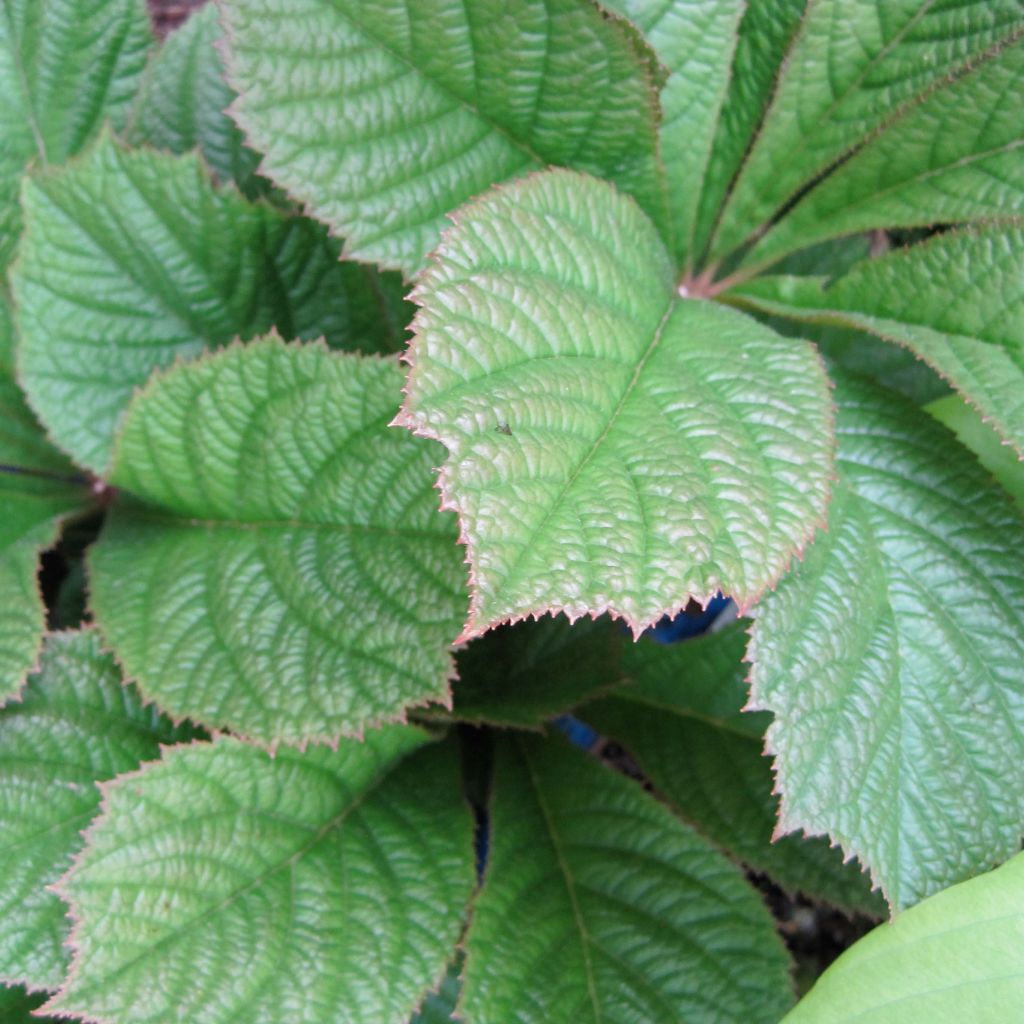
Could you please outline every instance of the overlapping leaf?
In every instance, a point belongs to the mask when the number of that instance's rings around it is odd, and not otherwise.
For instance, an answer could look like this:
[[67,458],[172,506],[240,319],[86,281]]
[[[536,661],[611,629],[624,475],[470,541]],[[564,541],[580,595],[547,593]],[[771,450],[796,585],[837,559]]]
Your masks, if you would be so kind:
[[137,767],[140,761],[157,757],[160,742],[171,742],[185,734],[150,709],[144,709],[134,688],[123,686],[112,658],[101,653],[99,640],[94,632],[53,634],[47,638],[39,672],[32,677],[22,698],[0,711],[0,842],[4,868],[0,876],[0,978],[26,983],[35,988],[56,988],[63,976],[68,958],[64,945],[69,929],[63,904],[48,888],[66,871],[81,846],[81,832],[99,809],[100,795],[95,783]]
[[884,911],[884,902],[870,891],[869,882],[857,864],[843,865],[841,854],[821,840],[789,836],[771,843],[777,812],[769,763],[763,756],[763,738],[771,716],[740,713],[747,699],[746,668],[741,662],[747,636],[742,625],[734,625],[721,632],[685,643],[666,646],[645,639],[625,651],[622,670],[633,681],[599,702],[582,707],[577,715],[604,734],[622,741],[645,776],[687,821],[750,867],[767,874],[791,892],[801,892],[849,909],[878,914]]
[[828,533],[818,537],[801,563],[758,608],[752,647],[752,704],[776,713],[768,734],[782,799],[779,830],[827,833],[867,865],[894,907],[905,907],[1008,856],[1019,848],[1024,825],[1024,563],[1024,518],[948,431],[896,395],[847,380],[839,388],[840,483],[832,503]]
[[263,170],[346,238],[348,254],[413,273],[437,243],[446,214],[499,181],[551,165],[570,166],[613,179],[666,228],[664,179],[656,156],[656,73],[654,60],[634,28],[610,16],[590,0],[445,0],[424,5],[412,0],[387,0],[370,5],[350,0],[220,0],[227,32],[229,77],[241,96],[233,107],[239,122],[264,156]]
[[464,573],[452,518],[438,513],[431,472],[439,454],[434,447],[387,427],[398,403],[402,374],[395,360],[330,353],[320,346],[287,346],[272,339],[230,349],[157,378],[131,405],[116,451],[112,482],[125,491],[90,559],[92,604],[96,618],[131,678],[166,710],[211,726],[230,728],[270,745],[357,734],[373,722],[402,717],[407,706],[446,698],[452,666],[449,650],[465,609]]
[[0,985],[0,1023],[5,1024],[57,1024],[57,1018],[37,1016],[34,1011],[46,1001],[46,993],[30,994],[24,988],[15,986],[7,987]]
[[462,1012],[474,1024],[513,1020],[524,1024],[596,1024],[600,1022],[710,1020],[773,1024],[791,1001],[786,956],[765,907],[737,869],[637,785],[560,742],[533,737],[511,737],[500,742],[495,764],[491,851],[484,886],[476,902],[468,938]]
[[[363,270],[338,264],[339,247],[314,223],[247,202],[232,188],[216,189],[195,154],[175,157],[144,151],[126,151],[108,137],[70,166],[31,180],[25,192],[26,233],[12,277],[18,305],[20,378],[31,402],[52,435],[81,464],[102,473],[108,466],[115,430],[133,391],[144,383],[154,369],[241,337],[250,338],[274,326],[288,338],[325,337],[331,346],[391,351],[403,337],[395,279],[374,292]],[[391,321],[375,313],[380,306],[394,313]]]
[[0,9],[0,148],[0,268],[8,264],[19,233],[18,182],[27,165],[33,163],[43,167],[61,162],[81,149],[109,117],[115,124],[122,124],[144,67],[151,38],[145,0],[6,0]]
[[304,1022],[308,1024],[370,1024],[406,1020],[443,974],[462,925],[463,910],[474,885],[471,820],[459,794],[455,749],[449,745],[421,748],[427,737],[418,730],[397,725],[334,749],[281,750],[275,758],[232,739],[173,749],[158,763],[108,786],[102,815],[88,833],[86,849],[60,888],[73,908],[75,957],[67,984],[48,1006],[62,1013],[127,1024],[177,1019],[203,1024]]
[[677,298],[672,260],[643,212],[605,183],[566,171],[551,171],[500,189],[462,211],[416,293],[424,308],[417,318],[406,404],[398,421],[447,445],[450,455],[440,475],[445,504],[459,512],[471,562],[474,593],[465,636],[473,636],[500,622],[550,610],[577,616],[611,610],[638,632],[668,611],[724,591],[746,605],[775,580],[823,517],[831,469],[830,404],[825,377],[812,349],[718,305]]
[[761,130],[726,205],[714,243],[714,256],[723,257],[771,219],[795,193],[856,147],[898,113],[1020,31],[1021,9],[1018,0],[993,0],[965,3],[953,0],[824,0],[808,5],[796,40],[782,67],[778,86]]
[[945,233],[920,245],[864,263],[828,287],[821,280],[766,277],[749,282],[732,293],[737,300],[774,313],[853,326],[907,346],[944,376],[1024,455],[1024,226],[1016,223]]
[[1019,953],[1024,941],[1024,855],[1019,855],[997,870],[941,892],[889,923],[880,926],[845,953],[817,982],[812,990],[785,1019],[785,1024],[916,1024],[927,1021],[970,1022],[974,1024],[1005,1024],[1018,1018],[1024,997],[1024,971]]

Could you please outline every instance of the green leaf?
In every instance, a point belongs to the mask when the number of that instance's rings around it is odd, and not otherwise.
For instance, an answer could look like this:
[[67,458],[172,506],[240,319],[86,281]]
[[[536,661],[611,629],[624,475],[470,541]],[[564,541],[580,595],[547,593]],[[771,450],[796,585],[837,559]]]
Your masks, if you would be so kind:
[[941,223],[989,220],[1024,211],[1024,131],[1014,103],[1024,83],[1024,44],[1017,42],[934,93],[891,124],[816,188],[776,225],[743,261],[745,266],[765,266],[795,249],[849,233],[877,228],[928,226]]
[[699,1020],[773,1024],[791,1003],[787,957],[766,908],[735,867],[636,784],[557,740],[513,735],[501,740],[496,753],[491,848],[484,886],[477,899],[468,936],[462,1007],[465,1017],[472,1022],[515,1021],[524,1024],[594,1024],[604,1021],[666,1021]]
[[29,399],[55,440],[81,464],[102,473],[108,466],[116,428],[133,393],[158,368],[225,344],[239,335],[248,339],[275,326],[285,337],[309,339],[323,335],[333,347],[389,350],[401,343],[402,331],[371,312],[382,307],[396,311],[393,280],[375,294],[364,270],[338,264],[339,248],[316,223],[246,202],[233,188],[216,189],[196,155],[173,157],[149,151],[126,151],[108,136],[74,164],[29,181],[24,194],[26,233],[12,276],[18,309],[20,377]]
[[777,213],[793,195],[938,84],[960,72],[1021,29],[1021,9],[1018,0],[993,0],[964,3],[959,0],[823,0],[809,5],[793,47],[784,62],[776,92],[758,136],[722,214],[712,253],[718,258],[728,254]]
[[34,988],[56,988],[67,966],[66,941],[69,929],[62,902],[48,889],[68,868],[82,844],[81,831],[99,810],[100,794],[95,784],[158,756],[160,746],[190,733],[174,727],[151,708],[144,708],[134,688],[124,685],[111,656],[103,654],[94,630],[48,635],[37,674],[33,676],[20,700],[0,710],[0,845],[5,869],[0,874],[0,977],[28,984]]
[[451,717],[463,721],[529,729],[539,727],[550,718],[568,710],[623,681],[621,661],[624,637],[622,627],[606,619],[594,620],[586,618],[573,624],[561,617],[500,627],[486,637],[472,643],[456,657],[457,682],[453,685]]
[[665,163],[674,240],[674,254],[690,269],[700,255],[694,244],[701,193],[722,106],[729,84],[730,65],[736,45],[738,24],[745,7],[741,0],[615,0],[604,5],[631,19],[642,30],[669,75],[661,94],[662,118],[660,133],[662,155]]
[[33,1012],[46,1001],[46,993],[30,994],[20,987],[7,987],[0,985],[0,1024],[58,1024],[58,1018],[37,1016]]
[[981,463],[1024,511],[1024,463],[989,424],[985,423],[979,414],[957,395],[947,395],[928,404],[925,409],[940,422],[955,432],[959,440],[975,454]]
[[657,87],[655,61],[637,32],[587,0],[387,0],[370,5],[351,0],[221,0],[230,82],[241,95],[232,112],[264,158],[262,170],[347,239],[347,255],[414,273],[435,247],[447,213],[499,181],[551,165],[570,166],[609,178],[635,197],[660,225],[665,223],[665,183],[656,155]]
[[772,843],[777,811],[769,762],[763,757],[763,737],[770,720],[769,715],[741,713],[747,698],[746,667],[741,663],[747,636],[743,626],[739,624],[683,644],[665,645],[643,639],[625,652],[623,670],[634,681],[608,697],[578,710],[579,718],[624,744],[647,779],[684,819],[751,868],[767,874],[788,891],[802,893],[847,909],[881,915],[885,906],[856,865],[843,865],[841,853],[821,840],[788,836]]
[[551,171],[502,188],[463,210],[414,296],[424,305],[416,321],[406,402],[398,422],[445,443],[450,453],[439,478],[446,506],[459,511],[475,585],[465,638],[479,635],[494,624],[548,611],[564,611],[572,618],[609,611],[624,618],[636,633],[693,598],[704,603],[720,589],[747,605],[778,577],[823,518],[831,470],[830,403],[826,378],[813,350],[716,304],[677,298],[671,258],[641,210],[607,184],[567,171]]
[[917,1024],[924,1022],[969,1022],[973,1024],[1005,1024],[1018,1018],[1024,997],[1024,974],[1020,954],[1024,936],[1024,855],[1019,855],[996,870],[941,892],[860,940],[830,967],[792,1013],[785,1018],[785,1024]]
[[147,696],[175,715],[249,735],[264,744],[326,740],[359,733],[371,723],[403,716],[408,706],[447,699],[452,660],[449,650],[465,608],[464,571],[451,517],[439,514],[430,476],[439,452],[388,426],[399,401],[402,373],[394,360],[330,353],[319,346],[286,346],[270,338],[170,370],[133,400],[116,451],[112,482],[136,498],[116,506],[90,558],[91,600],[96,619],[125,667]]
[[274,757],[230,738],[167,751],[162,761],[106,787],[103,814],[89,831],[85,850],[60,887],[75,916],[73,964],[66,984],[47,1009],[126,1024],[178,1019],[200,1024],[228,1024],[242,1017],[253,1024],[369,1024],[405,1020],[442,975],[462,927],[463,912],[474,885],[471,818],[459,794],[457,756],[453,745],[434,745],[414,754],[428,737],[419,730],[398,726],[367,734],[365,742],[344,742],[336,749],[282,750]]
[[150,63],[132,115],[128,137],[135,144],[145,143],[179,154],[198,147],[220,181],[234,181],[245,194],[254,198],[267,192],[270,184],[256,173],[260,155],[244,145],[242,133],[225,112],[236,95],[225,82],[221,57],[216,48],[222,37],[215,4],[209,3],[189,16],[180,27],[169,35]]
[[782,797],[779,832],[827,833],[867,866],[894,908],[905,907],[1016,852],[1024,826],[1024,592],[1024,518],[950,432],[891,392],[840,378],[838,419],[840,479],[831,507],[828,533],[817,537],[799,568],[758,606],[752,645],[752,705],[776,714],[767,736]]
[[456,1021],[455,1010],[460,990],[460,967],[454,963],[449,969],[437,991],[430,994],[409,1024],[452,1024]]
[[6,0],[0,8],[0,170],[0,269],[9,262],[19,233],[18,182],[27,165],[59,164],[84,147],[106,119],[122,124],[143,69],[152,36],[144,0]]
[[750,282],[729,293],[731,300],[773,313],[858,328],[909,347],[951,383],[1024,455],[1024,300],[1020,283],[1024,278],[1024,224],[1011,223],[944,233],[922,244],[863,263],[828,287],[821,280],[764,277]]

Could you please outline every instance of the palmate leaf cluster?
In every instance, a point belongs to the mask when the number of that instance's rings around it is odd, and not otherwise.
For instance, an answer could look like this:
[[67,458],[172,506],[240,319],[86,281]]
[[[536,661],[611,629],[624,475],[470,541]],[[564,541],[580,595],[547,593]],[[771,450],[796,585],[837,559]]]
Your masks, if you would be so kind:
[[[108,1024],[463,1021],[473,1024],[1014,1020],[1024,997],[1024,768],[1024,164],[1019,99],[1024,63],[1024,5],[1008,0],[217,0],[157,46],[141,0],[6,0],[0,13],[0,421],[0,1020],[76,1018]],[[752,876],[883,923],[828,971],[796,1008],[789,956]],[[651,626],[724,592],[746,620],[685,644],[656,643]],[[569,713],[629,750],[634,779],[567,742],[555,724]]]

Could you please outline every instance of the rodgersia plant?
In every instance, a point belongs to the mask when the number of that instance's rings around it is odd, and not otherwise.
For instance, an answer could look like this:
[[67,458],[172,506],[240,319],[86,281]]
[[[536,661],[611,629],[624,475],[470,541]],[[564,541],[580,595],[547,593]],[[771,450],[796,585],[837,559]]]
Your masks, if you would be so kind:
[[[64,1016],[107,1024],[467,1021],[471,1024],[635,1024],[863,1021],[1015,1021],[1023,998],[1024,608],[1024,163],[1020,112],[1024,11],[1018,0],[217,0],[155,47],[142,0],[5,0],[0,19],[0,601],[0,1004],[3,1019]],[[849,911],[892,917],[849,951],[795,1007],[789,956],[746,870]],[[723,592],[746,621],[685,644],[655,643],[650,626]],[[573,747],[551,723],[567,712],[627,748],[645,785]]]

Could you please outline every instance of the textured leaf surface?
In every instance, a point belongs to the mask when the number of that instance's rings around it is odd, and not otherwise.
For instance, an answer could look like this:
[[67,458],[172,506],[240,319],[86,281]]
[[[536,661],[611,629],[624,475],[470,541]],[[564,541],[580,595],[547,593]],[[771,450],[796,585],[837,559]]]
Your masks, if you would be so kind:
[[575,616],[612,611],[637,632],[693,598],[704,602],[720,589],[747,604],[780,574],[823,517],[831,468],[830,402],[822,370],[809,344],[785,338],[718,305],[676,298],[672,260],[643,213],[605,183],[566,171],[552,171],[498,190],[462,212],[414,296],[425,306],[416,319],[407,400],[398,422],[444,442],[450,453],[440,477],[446,506],[458,509],[470,557],[474,590],[466,637],[500,622],[552,610]]
[[437,991],[430,994],[412,1019],[410,1024],[453,1024],[456,1020],[455,1009],[460,989],[459,969],[453,965],[449,969]]
[[653,59],[636,31],[587,0],[386,0],[371,5],[348,0],[220,0],[227,32],[230,81],[241,94],[233,112],[264,157],[263,170],[346,238],[349,255],[414,273],[437,243],[447,213],[499,181],[550,165],[571,166],[614,180],[663,224],[666,186],[656,158],[656,85]]
[[378,1024],[405,1020],[442,975],[461,928],[464,908],[474,886],[471,819],[460,797],[454,746],[434,746],[413,754],[427,737],[416,729],[392,727],[335,749],[281,750],[275,758],[232,739],[170,750],[159,763],[113,783],[106,791],[103,814],[89,832],[85,851],[61,887],[75,914],[75,957],[68,983],[50,1006],[63,1012],[125,1024],[177,1019],[203,1024],[226,1024],[242,1017],[254,1024]]
[[946,233],[917,246],[864,263],[827,288],[820,280],[764,277],[748,283],[733,293],[741,303],[750,303],[770,312],[857,327],[910,347],[965,395],[1019,452],[1024,456],[1024,226],[1016,224]]
[[174,728],[151,708],[144,708],[134,688],[124,686],[111,656],[101,653],[99,639],[93,631],[49,635],[37,674],[32,677],[21,700],[0,710],[0,849],[5,870],[0,875],[0,977],[37,987],[56,988],[64,974],[68,954],[63,945],[69,930],[62,901],[48,889],[67,870],[81,846],[81,832],[99,809],[100,793],[94,784],[135,768],[141,761],[159,756],[159,744],[172,742],[188,731]]
[[270,184],[255,173],[260,155],[244,145],[242,133],[225,112],[236,95],[225,82],[221,57],[216,48],[222,37],[215,4],[209,3],[193,13],[176,31],[170,34],[149,64],[131,119],[130,138],[134,144],[150,144],[177,154],[198,147],[220,181],[233,181],[250,197],[265,194]]
[[803,561],[758,608],[752,646],[752,704],[776,713],[767,735],[783,800],[778,831],[826,832],[867,865],[894,907],[905,907],[1014,853],[1024,830],[1024,690],[1020,669],[1024,653],[1024,521],[1009,499],[947,430],[894,394],[848,380],[838,389],[840,483],[831,506],[828,533],[817,538]]
[[954,1024],[1004,1024],[1019,1017],[1024,997],[1024,970],[1019,952],[1024,944],[1024,855],[1018,855],[999,869],[941,892],[860,940],[829,969],[786,1020],[784,1024]]
[[511,1020],[523,1024],[628,1024],[641,1021],[713,1020],[774,1023],[791,1002],[786,956],[765,907],[737,869],[636,784],[559,741],[528,737],[502,739],[496,753],[491,850],[484,887],[477,899],[468,939],[462,1011],[472,1024]]
[[81,149],[107,118],[122,123],[142,72],[151,36],[144,0],[6,0],[0,8],[0,176],[0,269],[9,261],[19,234],[18,180],[28,164],[58,164]]
[[605,619],[584,619],[572,624],[562,617],[501,627],[487,636],[471,643],[457,658],[458,681],[454,684],[452,716],[458,720],[524,728],[536,728],[551,718],[622,682],[622,649],[627,638],[620,626]]
[[14,986],[10,987],[0,986],[0,1024],[57,1024],[57,1018],[36,1016],[32,1012],[47,1000],[45,993],[33,994],[27,993],[24,988]]
[[842,865],[842,854],[821,840],[788,836],[771,843],[777,812],[769,761],[763,757],[763,738],[771,716],[741,712],[747,698],[746,667],[741,661],[747,640],[743,626],[738,624],[716,633],[681,644],[663,645],[644,639],[625,651],[623,669],[632,682],[605,699],[579,709],[578,717],[625,745],[643,773],[680,814],[696,828],[753,869],[765,873],[790,892],[799,892],[850,909],[876,914],[884,914],[884,901],[871,893],[869,881],[856,864]]
[[700,253],[695,251],[695,231],[701,193],[721,108],[728,88],[730,64],[736,44],[737,25],[745,7],[742,0],[615,0],[604,5],[631,19],[643,31],[661,63],[671,72],[661,92],[662,118],[660,132],[662,157],[665,163],[676,255],[687,267],[692,267]]
[[403,716],[406,706],[446,699],[452,662],[448,649],[465,609],[464,571],[451,517],[439,514],[430,476],[438,451],[387,425],[398,403],[402,374],[393,360],[330,353],[318,346],[298,347],[267,339],[167,372],[134,401],[118,444],[112,481],[138,500],[116,508],[91,556],[91,599],[97,619],[132,679],[164,708],[212,726],[226,726],[270,744],[353,735],[374,721]]
[[1024,84],[1024,43],[1018,42],[932,95],[898,119],[818,186],[773,228],[743,262],[762,266],[797,248],[856,231],[996,219],[1024,211],[1024,131],[1014,103]]
[[965,3],[960,0],[824,0],[809,5],[794,46],[786,58],[774,99],[721,219],[713,251],[720,257],[729,252],[770,219],[793,194],[930,89],[1021,29],[1020,0],[993,0]]
[[[309,339],[324,335],[331,346],[375,350],[392,348],[402,333],[380,316],[380,333],[368,331],[374,299],[363,271],[338,264],[339,247],[312,221],[282,215],[267,206],[249,204],[232,188],[217,190],[195,155],[174,157],[147,151],[124,151],[108,137],[73,165],[32,180],[25,191],[26,234],[13,275],[20,332],[19,371],[29,399],[55,439],[80,463],[99,472],[107,469],[116,428],[134,390],[145,382],[153,370],[241,337],[250,338],[275,326],[284,337]],[[387,291],[380,295],[386,309],[396,308]]]

